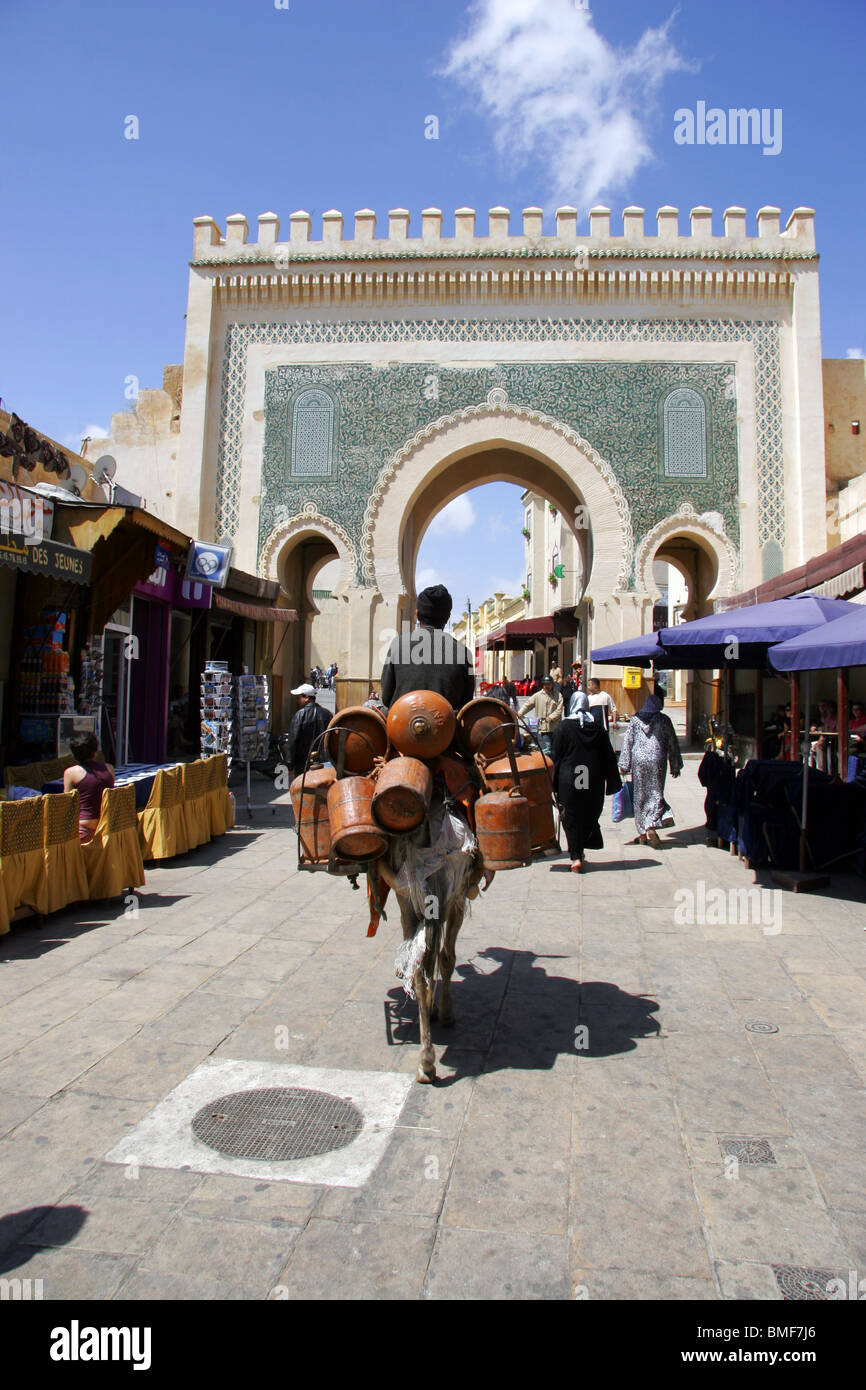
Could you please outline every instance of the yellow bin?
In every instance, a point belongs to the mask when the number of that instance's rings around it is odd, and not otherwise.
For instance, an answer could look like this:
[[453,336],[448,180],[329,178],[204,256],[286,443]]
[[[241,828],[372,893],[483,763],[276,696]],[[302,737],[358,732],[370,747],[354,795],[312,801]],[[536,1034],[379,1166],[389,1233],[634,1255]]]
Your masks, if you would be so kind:
[[641,688],[643,675],[642,669],[637,667],[625,667],[623,677],[623,685],[625,689],[632,690],[636,690]]

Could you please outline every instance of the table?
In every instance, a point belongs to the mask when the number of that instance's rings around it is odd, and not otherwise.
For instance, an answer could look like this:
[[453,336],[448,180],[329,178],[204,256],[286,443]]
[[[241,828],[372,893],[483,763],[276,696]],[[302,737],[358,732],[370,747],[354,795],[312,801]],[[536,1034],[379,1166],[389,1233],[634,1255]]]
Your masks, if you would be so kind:
[[[179,763],[176,761],[164,764],[131,764],[115,767],[115,787],[132,783],[135,787],[135,800],[136,810],[142,810],[147,804],[157,772],[178,767]],[[64,791],[62,778],[45,783],[40,790],[42,794],[58,793]]]

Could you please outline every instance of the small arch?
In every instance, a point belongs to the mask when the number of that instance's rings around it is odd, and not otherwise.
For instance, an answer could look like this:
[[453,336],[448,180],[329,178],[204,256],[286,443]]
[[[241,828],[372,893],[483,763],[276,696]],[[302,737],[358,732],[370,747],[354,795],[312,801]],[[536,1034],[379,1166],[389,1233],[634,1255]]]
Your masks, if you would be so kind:
[[653,575],[653,562],[659,551],[675,538],[687,539],[696,544],[713,559],[716,569],[713,582],[704,598],[708,602],[736,592],[738,581],[738,553],[736,547],[725,534],[722,517],[716,513],[699,515],[690,503],[683,503],[677,511],[661,521],[643,537],[637,549],[636,564],[637,585],[655,602],[660,594]]

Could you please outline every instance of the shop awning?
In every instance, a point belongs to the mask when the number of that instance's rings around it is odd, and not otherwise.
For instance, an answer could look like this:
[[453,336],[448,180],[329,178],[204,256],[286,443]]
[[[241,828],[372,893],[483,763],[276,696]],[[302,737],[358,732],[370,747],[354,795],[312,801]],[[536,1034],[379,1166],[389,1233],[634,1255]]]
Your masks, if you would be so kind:
[[298,614],[296,610],[285,608],[280,608],[238,601],[227,597],[219,591],[215,591],[213,597],[215,607],[252,620],[266,622],[279,622],[286,623],[298,620]]
[[556,614],[509,622],[486,637],[484,643],[487,647],[500,646],[509,650],[521,650],[531,646],[537,641],[545,641],[551,638],[560,639],[574,638],[577,633],[577,623],[575,618],[568,614]]
[[26,572],[42,574],[57,580],[86,585],[91,580],[92,559],[88,551],[44,539],[37,544],[28,543],[22,538],[11,535],[0,536],[0,563]]

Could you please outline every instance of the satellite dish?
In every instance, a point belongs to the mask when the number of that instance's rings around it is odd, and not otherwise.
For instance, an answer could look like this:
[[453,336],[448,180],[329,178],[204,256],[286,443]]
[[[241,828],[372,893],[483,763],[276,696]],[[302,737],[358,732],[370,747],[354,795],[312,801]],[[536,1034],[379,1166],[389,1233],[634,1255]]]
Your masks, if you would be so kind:
[[107,455],[103,455],[94,463],[92,476],[94,481],[98,486],[104,481],[113,479],[117,470],[117,464],[113,456]]
[[70,476],[73,486],[74,491],[80,496],[86,486],[88,480],[87,471],[78,464],[70,465]]

